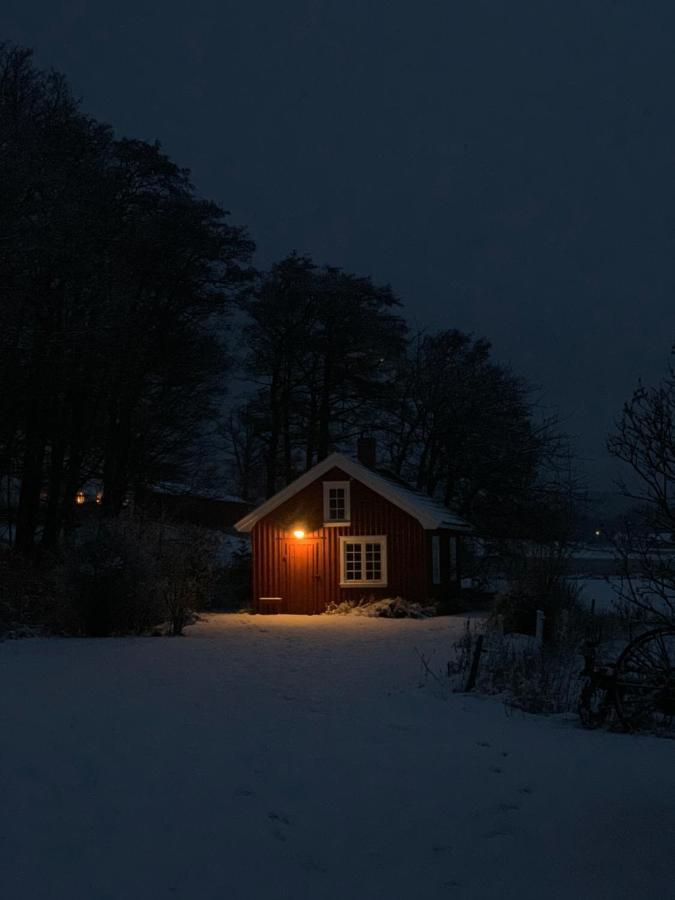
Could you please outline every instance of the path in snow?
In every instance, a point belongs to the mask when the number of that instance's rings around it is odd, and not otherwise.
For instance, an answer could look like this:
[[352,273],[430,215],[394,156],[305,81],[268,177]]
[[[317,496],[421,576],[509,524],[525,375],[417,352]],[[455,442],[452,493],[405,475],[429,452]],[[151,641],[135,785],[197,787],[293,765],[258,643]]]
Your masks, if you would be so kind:
[[675,742],[582,731],[573,720],[508,714],[498,701],[458,695],[442,700],[429,685],[422,687],[417,647],[441,669],[464,623],[459,619],[420,621],[357,618],[220,615],[192,628],[183,639],[27,640],[0,644],[0,896],[5,900],[211,900],[273,898],[293,900],[352,900],[462,898],[486,900],[609,900],[675,897]]

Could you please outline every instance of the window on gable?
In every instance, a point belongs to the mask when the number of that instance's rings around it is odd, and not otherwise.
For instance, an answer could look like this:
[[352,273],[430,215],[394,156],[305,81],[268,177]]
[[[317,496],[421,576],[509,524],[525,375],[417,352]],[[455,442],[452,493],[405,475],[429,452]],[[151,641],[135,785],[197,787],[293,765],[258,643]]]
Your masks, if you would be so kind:
[[387,570],[386,537],[382,536],[340,537],[340,585],[344,587],[357,586],[387,586]]
[[324,524],[345,524],[349,523],[350,515],[350,486],[349,482],[336,482],[323,482],[324,502]]

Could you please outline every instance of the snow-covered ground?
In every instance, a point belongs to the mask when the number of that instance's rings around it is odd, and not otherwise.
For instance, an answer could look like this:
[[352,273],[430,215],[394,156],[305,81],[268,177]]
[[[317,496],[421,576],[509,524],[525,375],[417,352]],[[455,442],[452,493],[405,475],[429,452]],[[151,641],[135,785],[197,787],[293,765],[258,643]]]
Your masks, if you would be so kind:
[[464,622],[450,618],[422,621],[334,617],[214,615],[179,639],[33,639],[0,644],[0,896],[5,900],[211,900],[432,898],[608,900],[675,897],[675,744],[669,741],[580,730],[573,718],[544,718],[509,712],[496,700],[460,695],[444,697],[423,679],[416,648],[441,669]]

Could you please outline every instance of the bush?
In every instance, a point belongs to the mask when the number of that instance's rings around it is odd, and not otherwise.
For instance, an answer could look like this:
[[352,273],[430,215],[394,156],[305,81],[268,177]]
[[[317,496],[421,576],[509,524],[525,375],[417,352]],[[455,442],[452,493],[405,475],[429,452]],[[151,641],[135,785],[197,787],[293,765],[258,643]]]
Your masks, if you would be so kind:
[[436,614],[435,607],[431,606],[424,607],[417,603],[411,603],[400,597],[377,599],[373,597],[361,597],[361,598],[338,603],[330,602],[324,613],[331,615],[357,615],[375,617],[400,618],[427,618]]
[[197,611],[211,605],[216,579],[215,557],[216,543],[214,536],[207,530],[194,525],[183,524],[179,526],[165,527],[160,531],[157,590],[172,635],[179,635]]
[[89,522],[74,533],[65,548],[63,578],[65,594],[70,602],[71,622],[64,622],[64,627],[93,636],[100,636],[118,633],[141,633],[162,621],[165,614],[156,591],[159,573],[156,534],[132,515],[126,514],[114,519],[102,518]]
[[180,634],[194,612],[210,603],[214,581],[214,543],[208,532],[195,526],[151,522],[128,513],[116,518],[104,518],[89,522],[75,533],[66,546],[62,574],[63,592],[67,601],[63,611],[62,629],[94,636],[143,633],[166,623],[171,634]]
[[0,637],[17,637],[37,633],[60,621],[63,604],[59,581],[55,574],[53,559],[41,557],[30,561],[8,549],[0,549]]
[[[481,656],[475,688],[477,692],[501,696],[508,706],[534,713],[561,713],[575,710],[580,689],[581,658],[579,645],[572,641],[556,647],[536,646],[532,640],[522,635],[504,636],[494,631],[484,634],[484,648]],[[448,664],[448,675],[455,690],[464,690],[475,651],[478,632],[470,630],[469,622],[463,636],[454,646],[455,654]]]
[[493,617],[500,616],[506,632],[522,634],[534,634],[537,609],[545,613],[545,640],[552,643],[560,633],[568,628],[581,614],[579,603],[579,588],[566,579],[569,554],[567,549],[553,544],[519,544],[503,555],[507,589],[495,598]]
[[226,564],[222,570],[219,588],[220,601],[222,605],[229,609],[237,610],[250,607],[252,585],[251,581],[252,565],[252,556],[250,544],[242,544],[231,553]]

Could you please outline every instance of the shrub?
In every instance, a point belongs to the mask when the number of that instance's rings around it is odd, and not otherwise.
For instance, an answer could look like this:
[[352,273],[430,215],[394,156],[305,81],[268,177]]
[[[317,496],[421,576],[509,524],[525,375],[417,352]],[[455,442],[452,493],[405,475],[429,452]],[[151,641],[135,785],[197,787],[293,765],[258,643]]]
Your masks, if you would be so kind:
[[60,620],[63,602],[58,579],[55,574],[53,560],[42,556],[30,561],[8,549],[1,549],[0,554],[0,637],[13,637],[34,634]]
[[[560,646],[536,646],[532,640],[522,635],[505,636],[495,632],[488,632],[485,636],[475,688],[477,692],[501,696],[508,706],[534,713],[557,713],[575,710],[580,687],[581,657],[578,643],[570,642]],[[454,645],[455,652],[447,667],[451,685],[456,690],[464,690],[476,647],[477,631],[472,631],[467,622],[467,628],[461,639]]]
[[207,530],[191,525],[148,521],[128,513],[116,518],[104,518],[91,521],[74,533],[66,547],[62,572],[64,593],[68,601],[63,616],[64,629],[96,636],[127,633],[140,634],[168,622],[168,631],[172,634],[180,634],[194,612],[209,604],[213,596],[215,548],[213,538]]
[[400,597],[377,599],[372,595],[338,603],[330,602],[324,613],[331,615],[359,615],[373,617],[400,618],[427,618],[434,615],[436,611],[434,606],[422,606],[417,603],[411,603]]
[[164,612],[157,596],[156,586],[159,573],[156,536],[142,521],[127,513],[116,519],[103,518],[90,521],[72,535],[65,548],[63,571],[64,590],[70,604],[72,623],[64,622],[65,626],[92,636],[100,636],[118,633],[140,633],[162,621]]
[[525,544],[520,543],[511,548],[503,557],[507,586],[506,590],[495,598],[493,616],[500,616],[506,633],[534,634],[537,609],[545,613],[545,640],[551,642],[580,616],[579,588],[566,579],[569,549],[552,544]]
[[215,557],[216,553],[216,539],[207,530],[194,525],[184,524],[178,526],[160,527],[159,542],[157,591],[172,635],[179,635],[197,611],[211,605],[216,579]]
[[242,543],[232,552],[221,572],[219,588],[220,601],[226,608],[238,610],[250,606],[251,590],[252,555],[250,545]]

